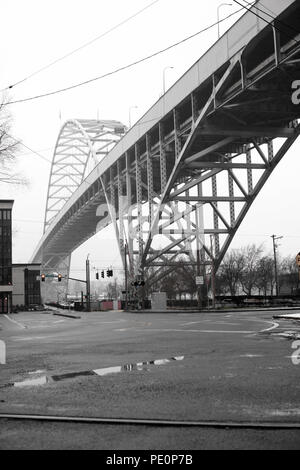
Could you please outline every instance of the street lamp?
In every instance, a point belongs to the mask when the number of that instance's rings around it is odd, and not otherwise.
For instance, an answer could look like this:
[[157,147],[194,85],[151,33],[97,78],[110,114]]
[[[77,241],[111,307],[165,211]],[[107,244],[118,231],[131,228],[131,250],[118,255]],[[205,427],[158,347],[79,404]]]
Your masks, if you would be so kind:
[[218,33],[218,39],[220,36],[220,24],[219,26],[220,20],[220,8],[223,6],[232,6],[232,4],[230,3],[222,3],[218,6],[217,11],[217,17]]
[[163,93],[164,95],[166,90],[165,81],[165,73],[167,69],[174,69],[174,67],[172,66],[168,66],[164,68],[163,71]]
[[131,111],[132,109],[136,109],[139,107],[137,106],[131,106],[129,109],[129,128],[131,128]]

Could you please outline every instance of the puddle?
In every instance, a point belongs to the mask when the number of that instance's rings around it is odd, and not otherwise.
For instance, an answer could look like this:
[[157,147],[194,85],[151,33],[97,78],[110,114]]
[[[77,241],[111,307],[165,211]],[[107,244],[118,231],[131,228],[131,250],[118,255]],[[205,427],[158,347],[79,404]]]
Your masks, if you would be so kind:
[[69,378],[73,378],[81,376],[89,376],[94,375],[93,371],[80,371],[78,372],[74,372],[51,376],[51,379],[54,381],[59,381],[64,380]]
[[[21,388],[23,387],[44,385],[50,382],[54,382],[63,381],[63,380],[82,376],[91,376],[96,375],[101,376],[128,371],[136,371],[149,370],[149,366],[153,365],[156,366],[164,365],[168,364],[173,361],[182,361],[184,358],[184,356],[175,356],[175,357],[150,361],[141,362],[133,364],[126,364],[122,366],[115,366],[102,368],[93,370],[73,372],[62,374],[50,376],[44,376],[32,379],[32,378],[24,380],[20,382],[11,383],[5,386],[12,386]],[[29,374],[39,374],[45,372],[41,370],[36,370],[38,371],[29,372]]]
[[135,371],[148,370],[150,365],[165,365],[169,363],[174,360],[179,361],[184,359],[184,356],[179,356],[168,359],[160,359],[151,361],[147,361],[134,364],[126,364],[122,366],[119,366],[103,368],[94,370],[93,372],[98,375],[101,376],[107,375],[113,373],[119,373],[125,371]]
[[45,376],[35,379],[28,379],[20,382],[16,382],[12,385],[14,385],[14,387],[19,387],[34,386],[38,386],[46,384],[49,380],[47,376]]
[[245,355],[241,355],[238,357],[245,358],[250,358],[263,357],[263,355],[259,354],[243,354]]
[[282,337],[290,339],[298,339],[300,338],[300,334],[294,331],[284,331],[286,332],[278,333],[273,333],[272,336],[278,337]]
[[300,413],[300,409],[298,408],[294,408],[296,409],[277,410],[270,410],[266,411],[269,412],[267,413],[273,416],[282,416],[299,415]]
[[122,370],[122,366],[117,366],[115,367],[111,367],[99,369],[97,369],[93,371],[96,375],[103,376],[114,373],[121,372]]
[[28,372],[29,375],[40,374],[45,372],[45,370],[38,370],[34,371]]

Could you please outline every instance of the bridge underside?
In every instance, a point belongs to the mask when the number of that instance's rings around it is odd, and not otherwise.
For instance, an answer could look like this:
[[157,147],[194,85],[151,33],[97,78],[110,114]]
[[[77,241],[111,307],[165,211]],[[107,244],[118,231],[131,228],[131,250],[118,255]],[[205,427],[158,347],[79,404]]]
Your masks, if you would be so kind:
[[58,221],[54,229],[36,254],[34,259],[42,257],[45,268],[53,270],[64,262],[68,271],[70,253],[83,242],[107,225],[113,223],[123,262],[125,261],[125,246],[128,271],[132,279],[144,278],[149,288],[173,270],[178,260],[194,267],[195,273],[210,277],[212,264],[218,268],[235,234],[259,192],[275,168],[298,137],[299,131],[300,106],[292,102],[292,84],[300,78],[300,36],[297,32],[300,6],[293,5],[281,19],[266,27],[245,47],[163,117],[91,183]]

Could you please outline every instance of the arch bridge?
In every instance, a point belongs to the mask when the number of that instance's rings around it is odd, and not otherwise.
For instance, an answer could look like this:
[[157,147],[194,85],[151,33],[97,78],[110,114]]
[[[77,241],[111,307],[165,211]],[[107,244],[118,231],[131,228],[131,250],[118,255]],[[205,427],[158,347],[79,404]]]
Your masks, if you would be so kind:
[[[63,271],[68,274],[72,251],[108,224],[113,224],[123,262],[127,265],[131,278],[144,278],[149,288],[171,271],[178,260],[196,268],[194,273],[210,276],[212,266],[218,268],[235,234],[255,199],[275,168],[299,136],[300,108],[297,91],[300,86],[300,5],[298,1],[286,0],[279,1],[259,0],[162,96],[128,132],[121,123],[113,121],[68,121],[62,128],[56,144],[50,176],[45,221],[45,230],[31,260],[41,262],[45,271]],[[94,166],[89,172],[89,163]]]

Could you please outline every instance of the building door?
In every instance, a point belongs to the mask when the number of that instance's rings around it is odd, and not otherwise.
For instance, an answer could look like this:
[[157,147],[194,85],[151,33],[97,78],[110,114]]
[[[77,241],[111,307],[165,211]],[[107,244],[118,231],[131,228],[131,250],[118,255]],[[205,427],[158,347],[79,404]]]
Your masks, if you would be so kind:
[[6,314],[8,313],[9,295],[11,294],[7,293],[1,293],[0,296],[0,314]]

